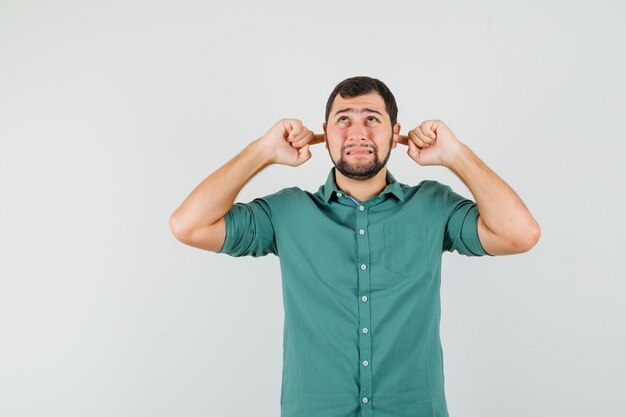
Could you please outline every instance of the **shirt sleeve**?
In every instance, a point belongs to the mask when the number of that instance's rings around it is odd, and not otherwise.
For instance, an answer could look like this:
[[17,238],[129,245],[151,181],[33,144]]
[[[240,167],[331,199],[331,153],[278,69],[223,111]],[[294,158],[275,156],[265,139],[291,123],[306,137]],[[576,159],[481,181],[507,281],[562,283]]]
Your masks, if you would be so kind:
[[247,203],[235,202],[224,216],[226,231],[225,241],[221,250],[217,252],[227,254],[234,257],[249,256],[258,257],[270,254],[278,255],[275,231],[278,213],[282,204],[283,195],[282,191],[266,196],[257,198]]
[[477,204],[473,201],[455,193],[449,186],[443,185],[443,197],[444,211],[447,215],[447,220],[444,235],[444,243],[443,250],[451,252],[456,251],[460,254],[468,256],[482,256],[484,255],[493,256],[485,251],[480,241],[478,233],[478,224],[479,214]]

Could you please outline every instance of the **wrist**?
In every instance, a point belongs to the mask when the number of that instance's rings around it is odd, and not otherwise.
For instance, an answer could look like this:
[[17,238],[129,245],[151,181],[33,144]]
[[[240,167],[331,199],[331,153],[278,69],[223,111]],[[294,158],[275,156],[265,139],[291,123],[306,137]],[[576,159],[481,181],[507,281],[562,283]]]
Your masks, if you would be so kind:
[[443,166],[444,166],[452,170],[460,163],[466,158],[471,151],[467,146],[459,142],[448,155],[443,162]]
[[257,139],[250,143],[249,147],[254,155],[262,162],[263,166],[267,166],[274,163],[275,156],[273,150],[265,142],[260,139]]

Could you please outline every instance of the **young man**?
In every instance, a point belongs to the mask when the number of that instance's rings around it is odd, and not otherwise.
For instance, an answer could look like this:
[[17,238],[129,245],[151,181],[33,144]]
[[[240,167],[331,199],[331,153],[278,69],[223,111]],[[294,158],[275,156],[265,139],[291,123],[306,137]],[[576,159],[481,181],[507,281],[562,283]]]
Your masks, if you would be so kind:
[[[540,238],[540,227],[515,192],[491,170],[439,120],[426,120],[406,135],[400,135],[395,98],[383,82],[369,77],[353,77],[340,82],[328,98],[323,135],[316,135],[295,119],[283,119],[197,186],[170,218],[170,228],[177,239],[188,245],[233,256],[278,255],[281,263],[284,311],[284,330],[281,417],[350,417],[447,416],[441,343],[439,338],[441,257],[444,250],[470,256],[517,254],[530,250]],[[324,142],[334,165],[320,189],[315,194],[293,186],[247,203],[232,203],[245,183],[270,164],[301,165],[312,157],[308,146]],[[446,165],[467,185],[477,201],[468,200],[437,181],[425,180],[414,186],[398,183],[386,167],[391,150],[406,144],[408,156],[419,165]]]

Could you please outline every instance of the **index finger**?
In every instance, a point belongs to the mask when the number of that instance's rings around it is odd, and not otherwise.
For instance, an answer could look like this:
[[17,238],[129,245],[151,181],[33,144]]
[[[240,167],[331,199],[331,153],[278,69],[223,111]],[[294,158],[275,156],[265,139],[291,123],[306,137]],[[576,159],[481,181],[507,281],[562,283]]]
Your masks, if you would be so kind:
[[409,137],[405,135],[398,135],[398,139],[397,143],[399,144],[408,145]]
[[314,138],[308,143],[310,144],[314,144],[321,143],[325,142],[325,135],[323,134],[314,134]]

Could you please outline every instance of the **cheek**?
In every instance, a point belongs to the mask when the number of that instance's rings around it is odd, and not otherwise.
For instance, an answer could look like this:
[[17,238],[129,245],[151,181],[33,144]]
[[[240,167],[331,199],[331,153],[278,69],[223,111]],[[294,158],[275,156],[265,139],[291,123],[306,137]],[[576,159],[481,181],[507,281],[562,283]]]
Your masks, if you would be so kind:
[[341,154],[341,152],[343,144],[342,140],[336,137],[335,137],[327,141],[326,142],[326,147],[330,150],[333,155],[337,155]]

